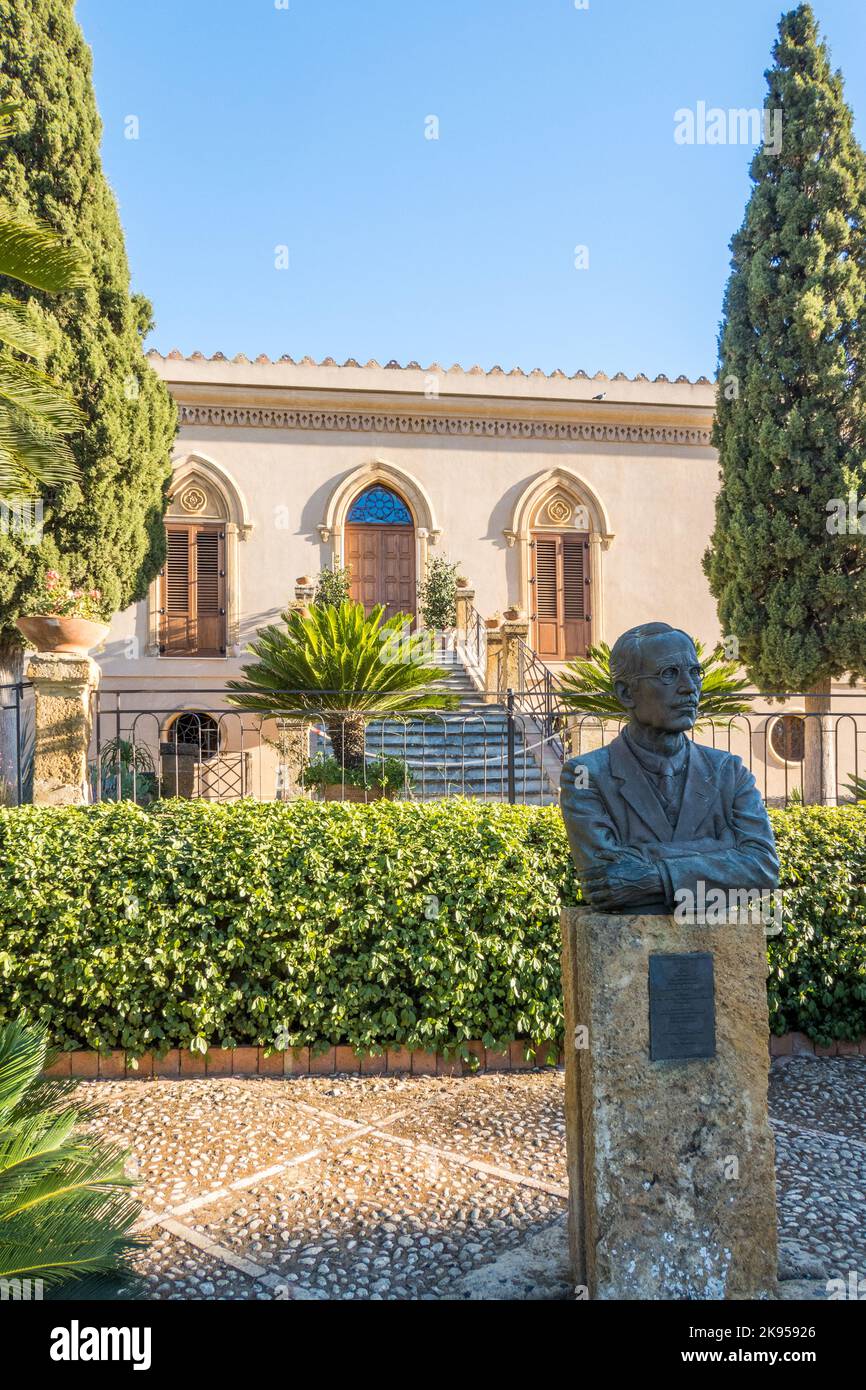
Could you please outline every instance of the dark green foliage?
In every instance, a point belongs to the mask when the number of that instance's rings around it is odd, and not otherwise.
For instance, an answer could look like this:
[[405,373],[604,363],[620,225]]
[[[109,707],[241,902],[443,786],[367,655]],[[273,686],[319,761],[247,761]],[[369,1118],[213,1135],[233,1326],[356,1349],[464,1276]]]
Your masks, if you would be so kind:
[[456,577],[460,566],[451,563],[443,556],[435,556],[428,562],[426,574],[418,588],[418,595],[421,612],[426,627],[439,631],[447,630],[456,626]]
[[808,807],[770,813],[782,867],[781,886],[785,894],[783,933],[769,941],[770,973],[768,983],[772,1031],[779,1034],[789,1030],[801,1030],[820,1043],[866,1036],[866,812],[859,806],[832,808]]
[[339,608],[342,603],[350,600],[351,576],[351,571],[348,566],[323,568],[318,575],[314,598],[314,603],[319,606],[328,605]]
[[291,1045],[346,1042],[366,1051],[394,1044],[431,1051],[485,1036],[490,1047],[518,1036],[547,1041],[562,1032],[558,920],[560,891],[572,883],[559,811],[451,801],[437,804],[381,801],[366,805],[298,801],[284,804],[160,802],[146,812],[127,803],[72,810],[0,811],[0,856],[5,886],[0,902],[0,1018],[41,1018],[61,1046],[125,1048],[134,1053],[172,1046],[271,1044],[284,1029]]
[[409,789],[414,783],[414,776],[406,761],[395,756],[366,757],[362,767],[343,766],[335,757],[321,754],[306,765],[301,774],[301,783],[307,788],[336,785],[389,789],[398,793]]
[[808,4],[783,15],[768,77],[767,109],[782,111],[781,153],[760,147],[751,164],[753,189],[743,225],[732,240],[732,272],[725,296],[714,441],[719,450],[722,480],[711,547],[704,561],[723,631],[739,638],[741,657],[757,687],[769,691],[809,691],[831,678],[866,671],[866,571],[862,536],[828,533],[828,502],[866,493],[866,162],[854,135],[840,75],[834,74]]
[[[12,624],[31,580],[52,565],[66,571],[72,583],[101,589],[107,613],[143,597],[165,554],[162,515],[177,413],[167,390],[147,364],[141,342],[150,325],[150,306],[142,297],[130,295],[128,267],[116,202],[102,171],[99,148],[101,129],[91,83],[91,55],[73,15],[73,0],[0,0],[0,100],[21,102],[28,129],[4,142],[0,159],[0,201],[11,214],[38,217],[84,255],[91,270],[84,288],[57,298],[37,292],[32,295],[52,344],[45,370],[66,386],[87,417],[86,427],[72,442],[82,481],[58,488],[45,511],[47,538],[42,546],[25,545],[14,535],[0,534],[0,646],[21,644]],[[26,294],[18,283],[0,278],[0,290],[21,298]]]
[[[0,902],[0,1019],[41,1020],[60,1046],[124,1048],[135,1056],[151,1048],[272,1045],[279,1035],[293,1045],[348,1043],[363,1052],[394,1045],[433,1051],[483,1037],[492,1048],[521,1036],[541,1040],[561,1038],[559,906],[576,900],[576,886],[559,809],[498,806],[456,800],[427,804],[381,801],[369,805],[160,802],[147,812],[127,803],[83,809],[0,810],[0,856],[5,886]],[[786,895],[783,932],[770,941],[769,997],[773,1032],[801,1029],[820,1042],[866,1035],[866,810],[849,807],[772,811]]]

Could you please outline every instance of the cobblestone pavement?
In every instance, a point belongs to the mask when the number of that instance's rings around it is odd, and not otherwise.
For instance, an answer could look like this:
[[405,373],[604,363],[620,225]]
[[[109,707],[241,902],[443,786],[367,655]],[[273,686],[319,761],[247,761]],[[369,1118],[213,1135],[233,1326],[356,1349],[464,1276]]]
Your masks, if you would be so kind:
[[794,1264],[813,1264],[815,1277],[847,1279],[852,1270],[866,1280],[866,1058],[805,1058],[777,1059],[771,1073],[770,1100],[776,1143],[779,1232],[782,1248]]
[[[136,1259],[147,1299],[567,1299],[571,1296],[565,1236],[566,1180],[562,1072],[548,1070],[472,1077],[329,1077],[85,1082],[81,1091],[101,1103],[93,1128],[132,1149],[128,1170],[138,1178],[145,1213],[139,1227],[149,1243]],[[823,1279],[866,1270],[866,1059],[795,1059],[773,1068],[769,1087],[777,1147],[782,1275],[789,1279]]]

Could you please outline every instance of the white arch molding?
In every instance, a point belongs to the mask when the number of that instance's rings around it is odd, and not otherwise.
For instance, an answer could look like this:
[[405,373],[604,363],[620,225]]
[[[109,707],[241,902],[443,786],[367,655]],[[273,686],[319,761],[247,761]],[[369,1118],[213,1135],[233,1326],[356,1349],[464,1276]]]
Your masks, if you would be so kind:
[[333,490],[328,501],[324,517],[317,527],[322,542],[331,544],[332,564],[336,567],[345,564],[345,528],[351,506],[358,496],[370,486],[380,483],[398,493],[406,502],[412,514],[416,541],[416,584],[421,582],[426,574],[429,547],[437,543],[442,531],[436,520],[433,502],[423,484],[410,473],[385,459],[377,458],[356,468],[339,482]]
[[[508,546],[518,549],[518,606],[527,613],[532,613],[531,572],[529,548],[533,531],[548,529],[558,532],[571,530],[588,531],[590,547],[590,589],[592,610],[591,641],[597,643],[607,640],[604,619],[604,593],[602,555],[611,545],[614,535],[604,501],[585,480],[570,469],[555,467],[533,478],[518,498],[512,516],[511,526],[503,529]],[[554,516],[548,515],[546,510],[551,503],[559,503]]]
[[[176,520],[218,522],[224,525],[226,540],[226,633],[228,655],[239,645],[241,604],[239,541],[247,541],[253,526],[245,496],[232,475],[215,459],[198,451],[183,456],[174,462],[166,521]],[[148,655],[159,655],[159,578],[150,584],[148,596]]]

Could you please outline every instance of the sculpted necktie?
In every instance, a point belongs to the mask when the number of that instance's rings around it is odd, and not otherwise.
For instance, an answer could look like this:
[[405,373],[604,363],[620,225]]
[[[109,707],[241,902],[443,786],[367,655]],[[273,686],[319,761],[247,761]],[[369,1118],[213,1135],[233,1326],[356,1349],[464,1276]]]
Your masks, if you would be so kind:
[[659,793],[662,800],[666,815],[671,825],[675,824],[676,818],[675,802],[676,798],[676,782],[673,765],[670,761],[665,761],[660,764],[658,780]]

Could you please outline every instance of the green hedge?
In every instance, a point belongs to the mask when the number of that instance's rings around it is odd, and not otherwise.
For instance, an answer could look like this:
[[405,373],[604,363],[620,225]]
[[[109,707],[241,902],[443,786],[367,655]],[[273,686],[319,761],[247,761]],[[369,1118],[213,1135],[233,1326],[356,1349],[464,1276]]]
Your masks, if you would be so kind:
[[837,1039],[856,1040],[866,1035],[866,805],[831,808],[810,807],[770,812],[782,868],[781,886],[785,890],[783,932],[770,940],[768,988],[771,1028],[776,1035],[797,1029],[823,1045]]
[[168,800],[146,811],[126,803],[81,810],[28,808],[0,813],[0,858],[5,880],[0,907],[0,1017],[42,1018],[60,1046],[124,1048],[136,1056],[149,1048],[347,1043],[365,1051],[396,1044],[435,1052],[480,1037],[492,1048],[518,1036],[547,1041],[562,1034],[558,920],[560,889],[571,881],[558,809],[514,808],[456,801],[425,805],[385,801],[364,805],[310,803],[213,805]]
[[[431,1051],[452,1049],[475,1037],[495,1048],[517,1037],[559,1039],[562,1031],[558,916],[560,900],[575,901],[575,886],[559,811],[455,801],[425,805],[383,801],[366,806],[312,803],[212,805],[168,800],[146,811],[129,804],[76,809],[0,811],[0,1017],[44,1021],[61,1047],[125,1048],[131,1055],[171,1046],[351,1044],[362,1052],[397,1045]],[[801,1029],[820,1042],[866,1034],[866,809],[773,811],[787,894],[785,930],[770,943],[769,997],[773,1030]]]

